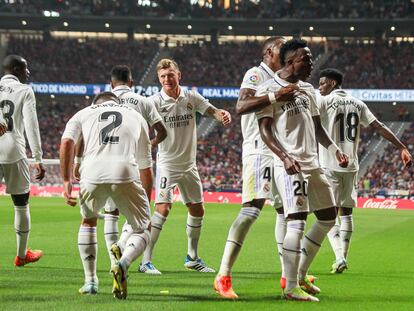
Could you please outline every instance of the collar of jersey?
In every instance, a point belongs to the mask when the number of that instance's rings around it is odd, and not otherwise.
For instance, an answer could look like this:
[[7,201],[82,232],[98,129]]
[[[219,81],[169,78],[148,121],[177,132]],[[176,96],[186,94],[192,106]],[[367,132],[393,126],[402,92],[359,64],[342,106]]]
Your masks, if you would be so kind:
[[183,98],[185,97],[183,88],[180,85],[180,93],[177,99],[171,98],[173,97],[168,96],[162,88],[160,93],[161,95],[161,96],[164,101],[171,101],[175,102],[179,100],[178,99]]
[[345,91],[342,89],[336,89],[332,91],[331,94],[333,94],[345,96],[347,95]]
[[[132,91],[131,88],[126,85],[120,85],[112,89],[112,92],[118,97],[119,97],[124,94],[128,92],[131,92]],[[117,94],[117,93],[121,93],[122,94]]]
[[262,66],[267,73],[272,77],[275,75],[275,72],[268,66],[263,62],[262,63],[261,61],[260,66]]
[[14,75],[10,74],[8,74],[4,75],[1,79],[1,80],[10,79],[15,80],[19,82],[20,82],[18,78]]
[[278,73],[275,73],[274,78],[275,82],[280,85],[280,86],[285,87],[291,84],[294,84],[295,85],[299,83],[299,81],[295,83],[291,83],[279,77]]

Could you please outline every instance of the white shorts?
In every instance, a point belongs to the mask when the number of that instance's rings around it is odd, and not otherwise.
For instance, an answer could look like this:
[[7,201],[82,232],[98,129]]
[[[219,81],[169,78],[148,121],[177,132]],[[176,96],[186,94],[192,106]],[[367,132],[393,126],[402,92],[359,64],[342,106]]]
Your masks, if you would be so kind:
[[277,188],[282,198],[285,216],[296,213],[303,212],[312,212],[318,210],[334,207],[335,203],[332,189],[322,169],[306,170],[294,175],[288,175],[284,168],[285,167],[275,166],[275,180]]
[[357,180],[358,172],[340,172],[327,169],[324,169],[324,172],[328,179],[328,180],[332,187],[337,207],[352,208],[357,207]]
[[242,178],[243,182],[242,189],[242,203],[250,202],[255,199],[268,199],[274,201],[274,207],[278,208],[282,206],[282,202],[279,195],[274,182],[274,176],[273,157],[270,156],[253,154],[243,157],[243,163]]
[[176,186],[178,186],[182,200],[185,204],[192,203],[199,203],[203,202],[203,192],[202,185],[198,171],[196,167],[194,167],[189,170],[181,172],[172,171],[164,167],[157,166],[156,175],[156,196],[155,203],[173,203],[173,193]]
[[81,181],[80,182],[80,204],[82,217],[88,219],[97,217],[99,212],[105,205],[108,199],[111,198],[120,211],[126,218],[128,222],[132,227],[134,231],[142,231],[147,229],[150,223],[150,212],[148,199],[145,191],[140,183],[136,182],[117,184],[91,184]]
[[0,184],[3,183],[3,178],[6,186],[6,192],[10,194],[15,194],[13,195],[29,193],[30,189],[30,178],[29,165],[27,159],[22,159],[14,163],[6,164],[0,164]]

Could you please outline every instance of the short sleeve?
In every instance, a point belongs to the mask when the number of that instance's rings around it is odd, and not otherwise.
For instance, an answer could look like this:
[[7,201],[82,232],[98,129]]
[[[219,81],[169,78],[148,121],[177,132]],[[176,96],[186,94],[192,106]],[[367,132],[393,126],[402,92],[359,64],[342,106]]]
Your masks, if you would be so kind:
[[316,104],[320,114],[325,114],[327,111],[327,101],[325,96],[317,95],[316,98]]
[[77,142],[82,132],[82,126],[80,120],[80,115],[78,111],[71,119],[70,119],[66,125],[64,132],[62,136],[62,139],[69,138],[67,139],[72,139],[75,143]]
[[138,165],[139,169],[145,169],[151,167],[152,167],[151,146],[149,137],[147,123],[146,125],[143,121],[142,124],[142,130],[141,128],[140,136],[138,142],[138,148],[136,156],[136,158]]
[[191,91],[192,96],[190,98],[189,104],[190,103],[194,105],[195,105],[195,110],[201,113],[201,114],[205,114],[206,110],[211,107],[213,107],[208,100],[209,99],[204,98],[202,95],[197,92],[193,91]]
[[143,101],[143,104],[145,108],[146,113],[147,121],[151,127],[156,123],[162,121],[162,118],[158,112],[155,105],[152,102],[145,98]]
[[315,116],[319,116],[320,114],[319,110],[317,105],[316,94],[313,88],[313,87],[308,91],[307,92],[310,102],[310,110],[312,117]]
[[248,70],[244,76],[242,83],[240,88],[242,89],[244,88],[248,89],[252,89],[256,91],[261,83],[263,82],[260,74],[257,68],[252,68]]
[[372,122],[376,120],[376,118],[370,110],[365,103],[361,103],[363,104],[363,108],[361,112],[360,123],[365,127],[369,126]]
[[256,116],[258,120],[263,118],[268,117],[273,118],[274,114],[274,109],[272,105],[268,105],[263,109],[256,112]]

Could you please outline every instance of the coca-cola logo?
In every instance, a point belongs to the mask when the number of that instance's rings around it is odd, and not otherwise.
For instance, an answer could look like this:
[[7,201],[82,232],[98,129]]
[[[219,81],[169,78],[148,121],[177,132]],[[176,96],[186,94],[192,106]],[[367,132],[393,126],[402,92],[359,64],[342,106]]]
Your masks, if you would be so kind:
[[396,209],[398,205],[398,200],[388,199],[383,200],[381,201],[377,201],[374,199],[369,199],[365,201],[363,205],[363,208],[371,208],[390,209]]

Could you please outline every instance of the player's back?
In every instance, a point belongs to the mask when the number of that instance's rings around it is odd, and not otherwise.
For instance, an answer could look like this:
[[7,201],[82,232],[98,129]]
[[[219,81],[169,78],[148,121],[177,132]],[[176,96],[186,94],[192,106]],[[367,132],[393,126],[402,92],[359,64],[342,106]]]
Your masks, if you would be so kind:
[[0,163],[13,163],[23,158],[26,158],[25,146],[26,146],[24,134],[25,128],[24,121],[24,117],[29,118],[35,116],[37,121],[35,106],[35,99],[33,91],[30,86],[23,84],[13,75],[5,75],[0,81],[0,109],[1,109],[8,128],[6,133],[0,137]]
[[151,156],[148,152],[149,146],[148,129],[145,121],[139,113],[126,106],[108,102],[102,104],[89,106],[77,113],[74,117],[81,124],[85,147],[84,152],[84,159],[81,168],[81,179],[91,183],[117,183],[130,182],[135,180],[139,180],[137,159],[141,152],[144,157]]
[[367,126],[376,119],[369,110],[365,103],[347,93],[341,89],[331,91],[329,95],[319,98],[318,103],[320,110],[322,123],[329,135],[345,154],[349,155],[349,164],[347,168],[341,168],[334,157],[324,148],[320,148],[320,160],[323,167],[338,171],[357,171],[359,167],[358,162],[358,147],[360,139],[360,125]]
[[145,97],[135,93],[126,85],[122,85],[117,87],[113,89],[114,94],[119,98],[122,104],[127,106],[133,109],[142,115],[143,117],[148,123],[151,126],[160,121],[162,121],[162,119],[157,111],[155,106]]

